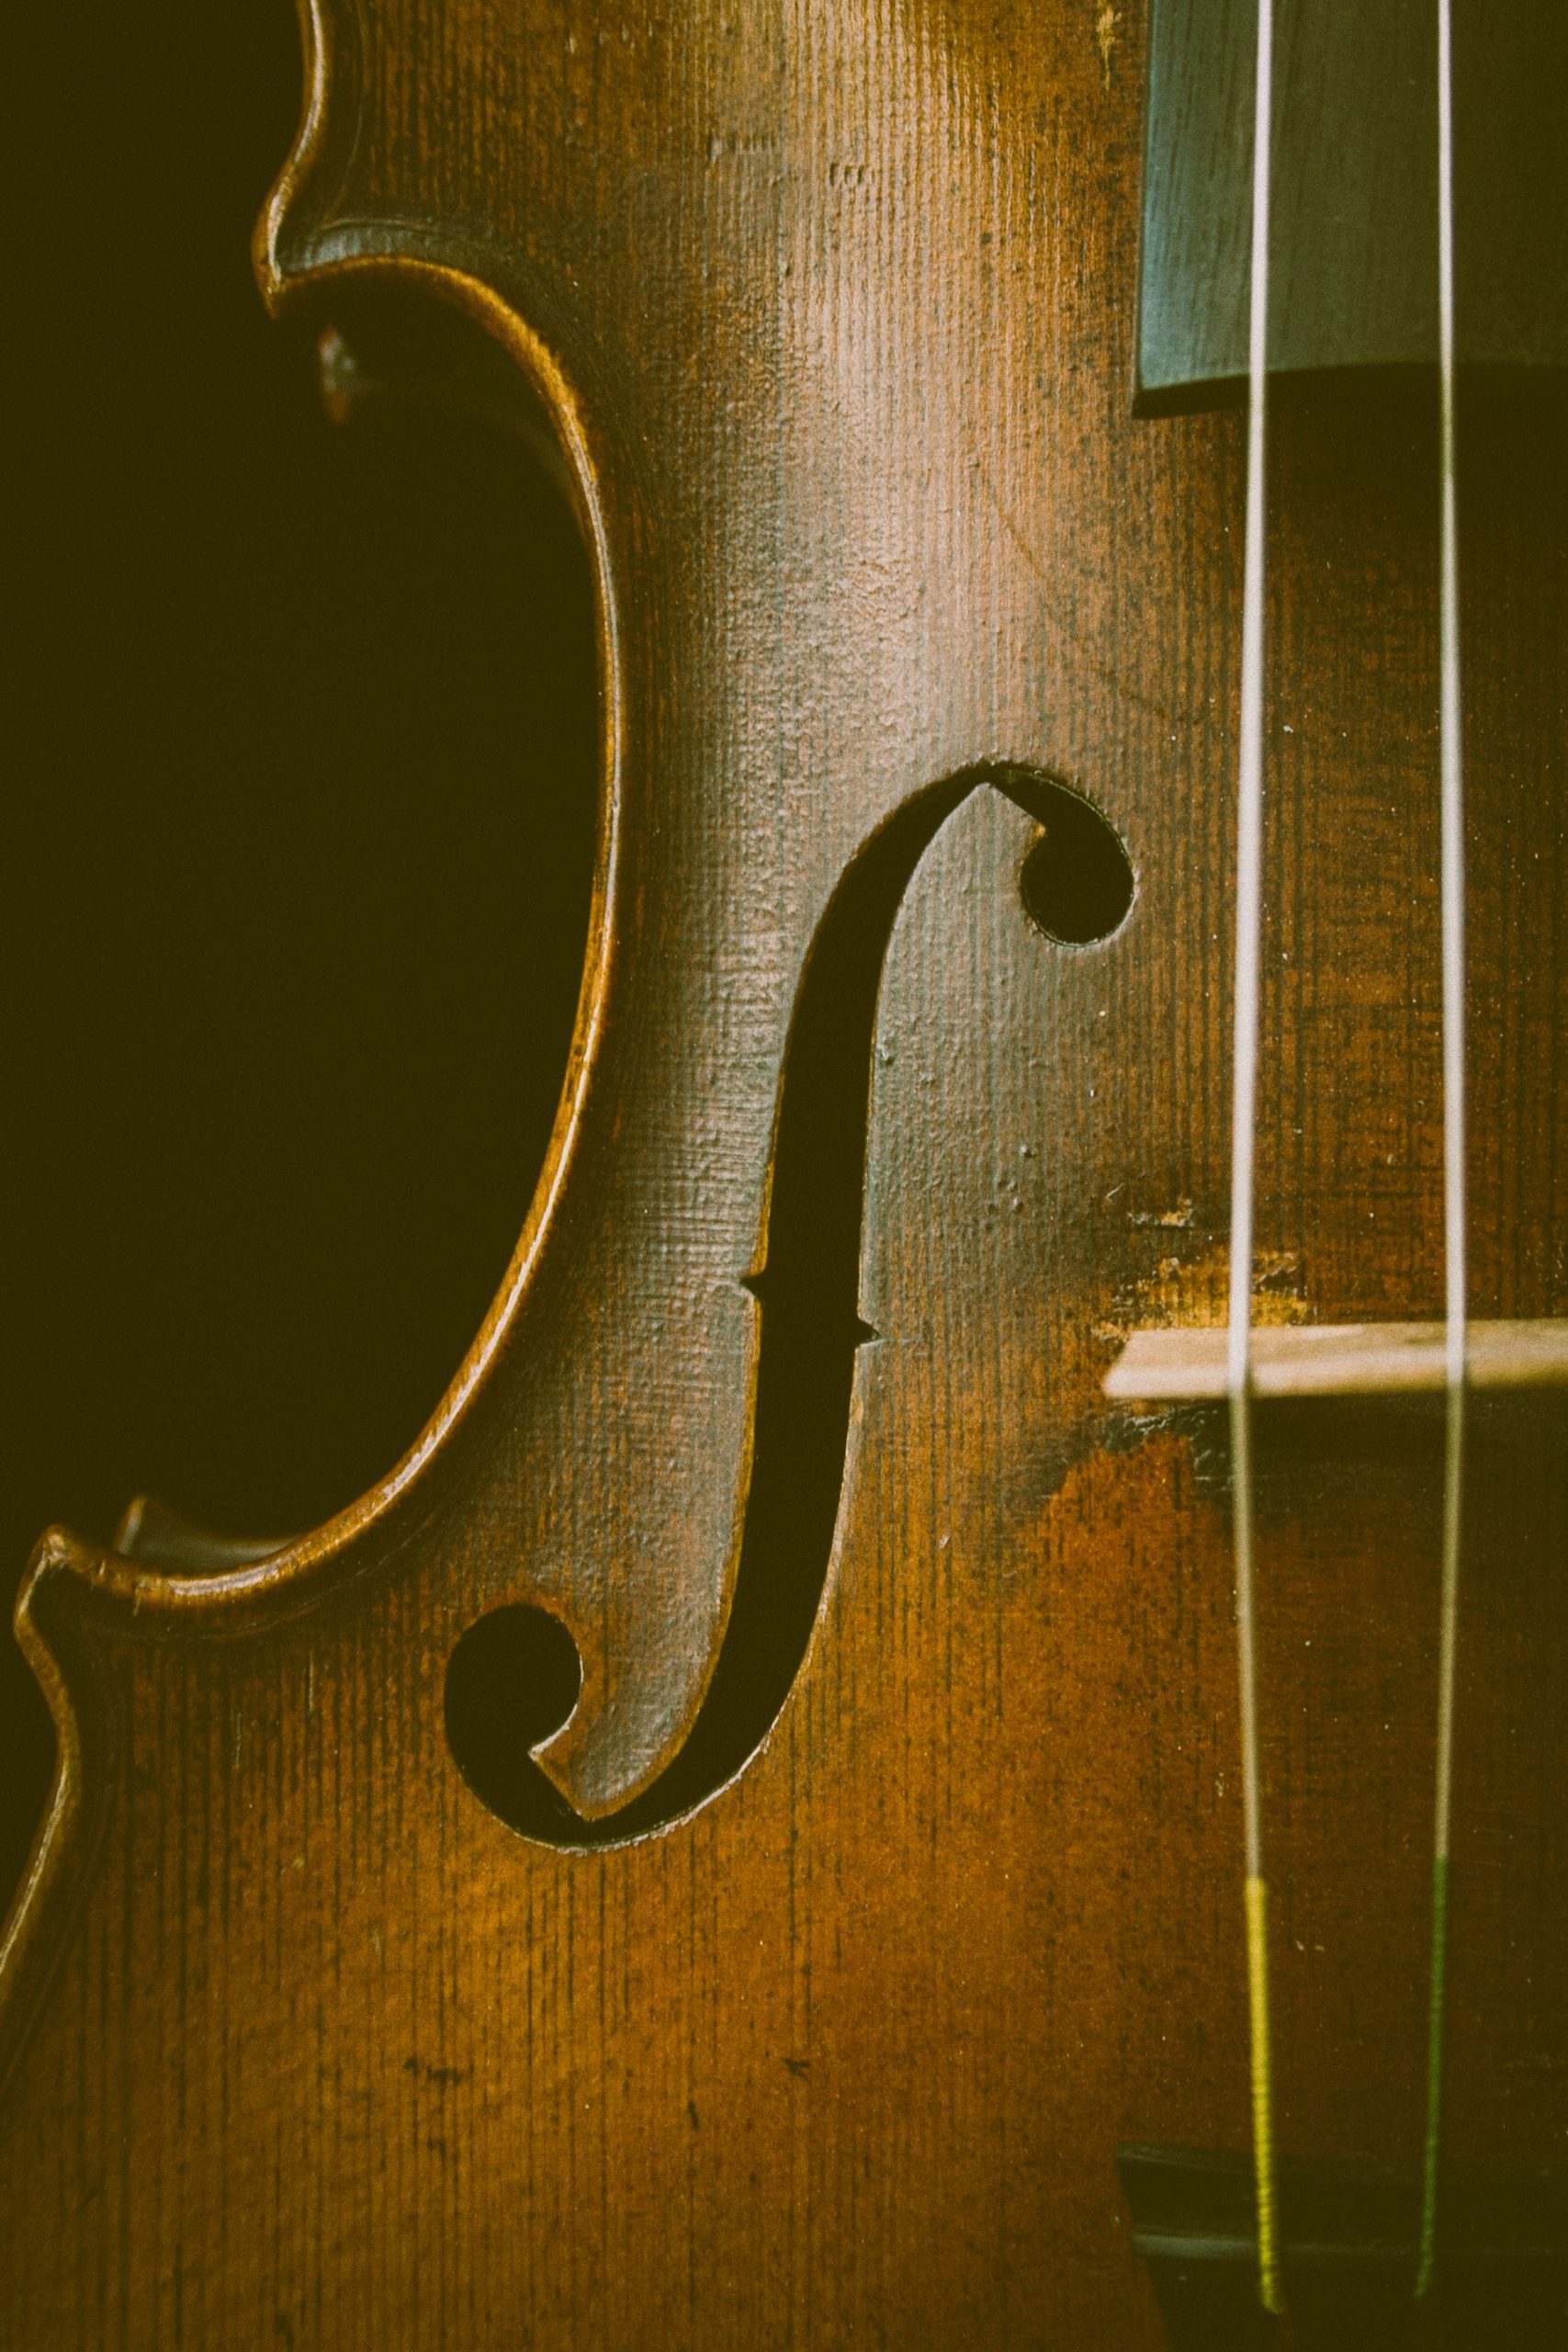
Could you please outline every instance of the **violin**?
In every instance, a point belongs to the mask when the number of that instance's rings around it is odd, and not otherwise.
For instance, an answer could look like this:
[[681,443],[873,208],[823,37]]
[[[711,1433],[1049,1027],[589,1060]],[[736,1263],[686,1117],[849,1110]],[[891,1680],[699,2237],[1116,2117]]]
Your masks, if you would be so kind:
[[316,325],[327,401],[453,400],[506,419],[571,498],[597,580],[603,726],[597,884],[573,1047],[548,1157],[502,1287],[444,1401],[409,1455],[353,1508],[288,1545],[213,1537],[143,1503],[107,1546],[54,1528],[35,1553],[17,1621],[60,1739],[51,1805],[0,1953],[0,2312],[17,2346],[765,2347],[1557,2344],[1568,2303],[1568,1613],[1561,1571],[1568,1475],[1568,797],[1563,27],[1547,7],[1299,0],[710,8],[309,0],[304,117],[255,246],[265,300]]

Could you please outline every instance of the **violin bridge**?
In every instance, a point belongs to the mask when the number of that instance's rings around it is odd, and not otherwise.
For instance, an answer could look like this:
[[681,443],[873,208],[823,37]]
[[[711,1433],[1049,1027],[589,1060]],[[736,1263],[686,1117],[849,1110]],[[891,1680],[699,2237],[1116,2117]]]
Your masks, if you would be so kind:
[[[1446,1385],[1446,1327],[1438,1321],[1257,1327],[1250,1336],[1251,1392],[1261,1398],[1390,1395],[1439,1391]],[[1143,1328],[1134,1330],[1104,1382],[1105,1394],[1116,1401],[1148,1403],[1224,1399],[1227,1392],[1228,1334],[1224,1329]],[[1568,1385],[1568,1318],[1472,1320],[1466,1331],[1467,1384],[1473,1389],[1532,1389]]]

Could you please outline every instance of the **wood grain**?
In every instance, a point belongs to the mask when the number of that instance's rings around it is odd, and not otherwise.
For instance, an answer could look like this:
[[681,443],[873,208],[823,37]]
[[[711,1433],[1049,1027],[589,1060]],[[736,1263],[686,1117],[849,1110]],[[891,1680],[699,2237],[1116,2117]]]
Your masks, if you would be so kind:
[[[543,0],[325,0],[308,22],[310,105],[260,246],[268,299],[344,319],[367,289],[444,302],[507,354],[552,422],[599,567],[606,720],[598,914],[557,1142],[510,1276],[453,1392],[414,1453],[351,1514],[265,1560],[188,1576],[49,1535],[25,1593],[20,1629],[62,1726],[56,1804],[5,1952],[0,2284],[7,2341],[30,2347],[265,2347],[1156,2346],[1162,2329],[1115,2182],[1123,2139],[1244,2146],[1247,2104],[1234,1652],[1223,1462],[1190,1422],[1111,1408],[1100,1382],[1131,1327],[1209,1317],[1223,1285],[1241,454],[1234,418],[1133,422],[1141,21],[1036,0],[560,9]],[[1430,421],[1393,411],[1293,413],[1276,434],[1260,1242],[1274,1311],[1328,1322],[1430,1317],[1441,1295],[1434,494]],[[609,1816],[682,1748],[725,1642],[749,1477],[771,1150],[801,970],[841,875],[879,829],[942,779],[971,779],[917,867],[894,924],[876,1012],[853,1399],[833,1558],[806,1663],[761,1752],[696,1813],[639,1840],[582,1851],[514,1835],[459,1777],[443,1730],[446,1660],[485,1611],[528,1601],[563,1619],[584,1662],[580,1702],[539,1760],[582,1819]],[[1440,1461],[1424,1423],[1343,1418],[1264,1464],[1262,1685],[1276,1910],[1281,2133],[1290,2154],[1409,2160],[1420,2139]],[[1561,663],[1568,591],[1561,439],[1482,413],[1466,421],[1465,573],[1472,802],[1472,1309],[1511,1318],[1568,1312],[1568,1020]],[[1561,2156],[1568,2129],[1564,1460],[1551,1428],[1510,1402],[1478,1437],[1461,1702],[1450,2117],[1459,2155]],[[1055,944],[1021,903],[1038,828],[983,772],[1009,765],[1070,784],[1126,842],[1138,890],[1103,944]]]
[[[1446,1327],[1439,1322],[1265,1327],[1253,1342],[1251,1384],[1258,1396],[1391,1395],[1437,1391],[1446,1386]],[[1140,1402],[1215,1399],[1228,1395],[1225,1329],[1170,1327],[1134,1330],[1104,1382],[1105,1393],[1114,1400]],[[1477,1389],[1518,1389],[1568,1385],[1568,1322],[1559,1320],[1475,1322],[1466,1331],[1467,1385]]]

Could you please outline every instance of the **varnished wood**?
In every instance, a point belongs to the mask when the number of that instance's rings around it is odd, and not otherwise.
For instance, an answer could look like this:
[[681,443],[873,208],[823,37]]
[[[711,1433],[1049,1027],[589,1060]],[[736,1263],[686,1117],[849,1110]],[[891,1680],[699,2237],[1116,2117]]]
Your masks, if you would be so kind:
[[113,1549],[123,1557],[172,1572],[202,1573],[248,1566],[285,1549],[283,1538],[238,1538],[200,1527],[151,1496],[136,1497],[121,1517],[113,1535]]
[[[1446,1386],[1446,1334],[1442,1323],[1272,1327],[1258,1332],[1253,1346],[1250,1382],[1259,1396],[1389,1395],[1437,1391]],[[1134,1331],[1105,1378],[1105,1394],[1115,1399],[1134,1401],[1215,1399],[1227,1395],[1227,1337],[1225,1329],[1169,1328]],[[1478,1389],[1517,1389],[1568,1385],[1568,1320],[1474,1322],[1467,1331],[1467,1379]]]
[[[62,1733],[54,1804],[4,1952],[0,2290],[6,2341],[30,2347],[567,2347],[1157,2346],[1163,2327],[1114,2169],[1125,2141],[1242,2149],[1247,2126],[1233,1630],[1224,1466],[1178,1419],[1113,1408],[1101,1383],[1132,1329],[1213,1319],[1225,1272],[1229,909],[1241,534],[1236,420],[1133,421],[1142,18],[1030,1],[558,11],[538,0],[323,0],[307,22],[310,104],[259,245],[264,290],[344,338],[366,299],[432,302],[505,356],[554,432],[598,567],[605,713],[599,893],[574,1054],[549,1162],[511,1272],[456,1385],[414,1452],[352,1512],[268,1557],[182,1572],[51,1532],[36,1555],[19,1624]],[[1334,1323],[1431,1317],[1441,1297],[1433,447],[1421,415],[1299,412],[1275,435],[1259,1316]],[[1262,1702],[1275,1903],[1280,2133],[1288,2156],[1408,2164],[1420,2141],[1440,1463],[1425,1433],[1371,1417],[1273,1453],[1261,1483]],[[1563,450],[1551,430],[1466,417],[1464,565],[1471,796],[1472,1311],[1529,1320],[1568,1312],[1568,1002],[1561,655],[1568,621]],[[1561,1571],[1564,1459],[1523,1404],[1489,1400],[1472,1461],[1456,1804],[1450,2127],[1455,2161],[1560,2158],[1568,2131],[1568,1625]],[[862,1163],[846,1146],[818,1204],[839,1250],[850,1168],[859,1288],[833,1309],[847,1372],[841,1497],[806,1657],[757,1755],[693,1811],[617,1841],[614,1826],[686,1751],[738,1613],[761,1353],[810,1284],[771,1256],[802,989],[852,889],[845,956],[885,927]],[[576,1709],[536,1750],[559,1812],[523,1837],[477,1796],[447,1743],[447,1662],[481,1618],[516,1603],[558,1614],[583,1662]],[[1105,830],[1126,843],[1137,895],[1109,938],[1043,920]],[[808,1537],[778,1476],[771,1556],[788,1565]]]

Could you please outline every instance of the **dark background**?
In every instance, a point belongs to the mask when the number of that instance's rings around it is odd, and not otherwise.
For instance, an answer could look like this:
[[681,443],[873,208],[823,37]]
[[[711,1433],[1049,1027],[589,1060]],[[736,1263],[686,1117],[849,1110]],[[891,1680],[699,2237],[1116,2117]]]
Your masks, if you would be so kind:
[[[316,1522],[380,1477],[418,1431],[474,1334],[522,1223],[560,1086],[582,957],[593,841],[596,701],[591,585],[573,525],[556,494],[502,431],[459,416],[378,412],[334,428],[321,410],[310,334],[267,322],[249,270],[248,236],[299,114],[300,55],[290,0],[89,0],[13,17],[5,81],[5,500],[3,1025],[6,1115],[0,1588],[7,1606],[36,1535],[53,1520],[104,1538],[138,1490],[230,1532],[282,1533]],[[14,1886],[45,1798],[53,1747],[43,1702],[8,1634],[0,1640],[0,1905]]]

